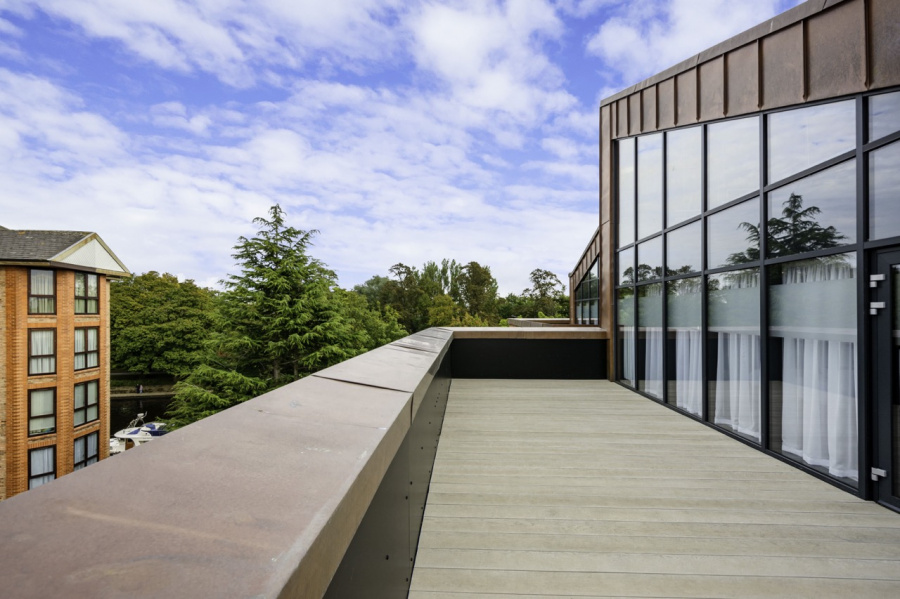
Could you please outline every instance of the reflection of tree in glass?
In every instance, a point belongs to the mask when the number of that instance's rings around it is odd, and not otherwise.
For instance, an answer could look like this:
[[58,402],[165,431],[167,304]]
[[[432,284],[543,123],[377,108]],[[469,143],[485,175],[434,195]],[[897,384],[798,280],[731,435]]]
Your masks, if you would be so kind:
[[[804,208],[802,195],[792,193],[783,204],[782,218],[771,217],[768,221],[768,235],[767,240],[769,256],[785,256],[840,246],[847,237],[839,232],[833,226],[823,227],[816,221],[822,210],[815,206]],[[740,264],[759,260],[760,254],[759,246],[760,238],[760,227],[744,221],[739,227],[747,231],[747,240],[751,245],[744,251],[731,254],[728,259],[728,264]]]
[[[638,282],[662,278],[662,267],[652,267],[646,264],[639,264],[637,268],[637,280]],[[633,267],[628,267],[623,273],[622,285],[630,285],[635,283],[635,271]]]

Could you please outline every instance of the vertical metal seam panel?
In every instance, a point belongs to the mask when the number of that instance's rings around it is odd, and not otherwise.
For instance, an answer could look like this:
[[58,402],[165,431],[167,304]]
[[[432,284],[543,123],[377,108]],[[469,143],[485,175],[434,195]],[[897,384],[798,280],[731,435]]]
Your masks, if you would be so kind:
[[863,499],[872,499],[874,495],[874,486],[866,474],[873,461],[872,440],[878,438],[874,420],[870,415],[878,414],[871,391],[870,380],[870,354],[871,339],[866,313],[869,291],[867,280],[869,265],[864,247],[868,221],[868,204],[866,180],[868,156],[863,150],[868,126],[867,99],[859,94],[856,101],[856,134],[857,248],[857,298],[860,303],[857,307],[857,352],[859,360],[857,365],[858,397],[863,400],[857,402],[858,456],[858,492]]

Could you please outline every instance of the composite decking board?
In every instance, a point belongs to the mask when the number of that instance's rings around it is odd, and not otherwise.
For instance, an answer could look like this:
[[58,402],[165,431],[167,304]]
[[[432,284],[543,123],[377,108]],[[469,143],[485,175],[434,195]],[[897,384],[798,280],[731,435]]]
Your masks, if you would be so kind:
[[859,499],[707,427],[611,383],[600,381],[455,380],[452,384],[428,500],[410,594],[410,599],[639,596],[643,597],[804,596],[900,596],[900,515]]

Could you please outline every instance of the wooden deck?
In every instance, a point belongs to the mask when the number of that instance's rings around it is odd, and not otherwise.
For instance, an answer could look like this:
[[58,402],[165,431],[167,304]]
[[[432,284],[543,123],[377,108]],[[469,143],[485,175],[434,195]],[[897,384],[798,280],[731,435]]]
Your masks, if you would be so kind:
[[548,597],[900,597],[900,515],[854,497],[657,404],[611,383],[594,381],[453,380],[409,595],[410,599]]

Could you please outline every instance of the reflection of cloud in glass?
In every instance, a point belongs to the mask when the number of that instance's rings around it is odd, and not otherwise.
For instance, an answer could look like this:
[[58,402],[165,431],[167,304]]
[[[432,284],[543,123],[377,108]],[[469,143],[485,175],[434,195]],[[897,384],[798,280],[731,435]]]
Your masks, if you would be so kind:
[[759,117],[751,117],[713,124],[708,127],[707,146],[707,158],[708,208],[713,208],[750,193],[759,188]]
[[685,129],[668,132],[666,140],[666,184],[667,220],[669,225],[676,224],[700,213],[701,209],[701,152],[701,127],[691,127]]
[[768,182],[773,183],[855,148],[856,133],[855,120],[855,100],[847,100],[838,102],[775,113],[768,116]]
[[892,92],[894,93],[881,94],[873,96],[869,98],[869,135],[868,140],[873,141],[892,133],[900,129],[900,92]]
[[708,268],[715,268],[730,265],[735,263],[733,256],[741,254],[746,256],[744,262],[758,259],[759,250],[758,243],[748,230],[745,224],[758,228],[759,222],[759,201],[757,197],[709,217],[707,229],[708,240],[707,244]]
[[[782,187],[768,194],[769,232],[769,256],[778,256],[831,247],[856,241],[856,193],[855,160],[850,160]],[[802,210],[803,214],[797,214],[796,210]],[[799,239],[800,234],[809,237]],[[801,203],[795,206],[799,197]]]
[[870,153],[869,174],[869,239],[878,239],[900,235],[900,140]]
[[642,238],[652,234],[662,229],[662,169],[663,163],[662,140],[662,134],[659,133],[638,138],[638,239]]
[[635,216],[634,212],[635,190],[634,176],[635,172],[635,161],[634,157],[635,139],[629,138],[618,141],[619,155],[618,191],[619,205],[618,226],[619,246],[627,245],[635,240],[634,236]]

